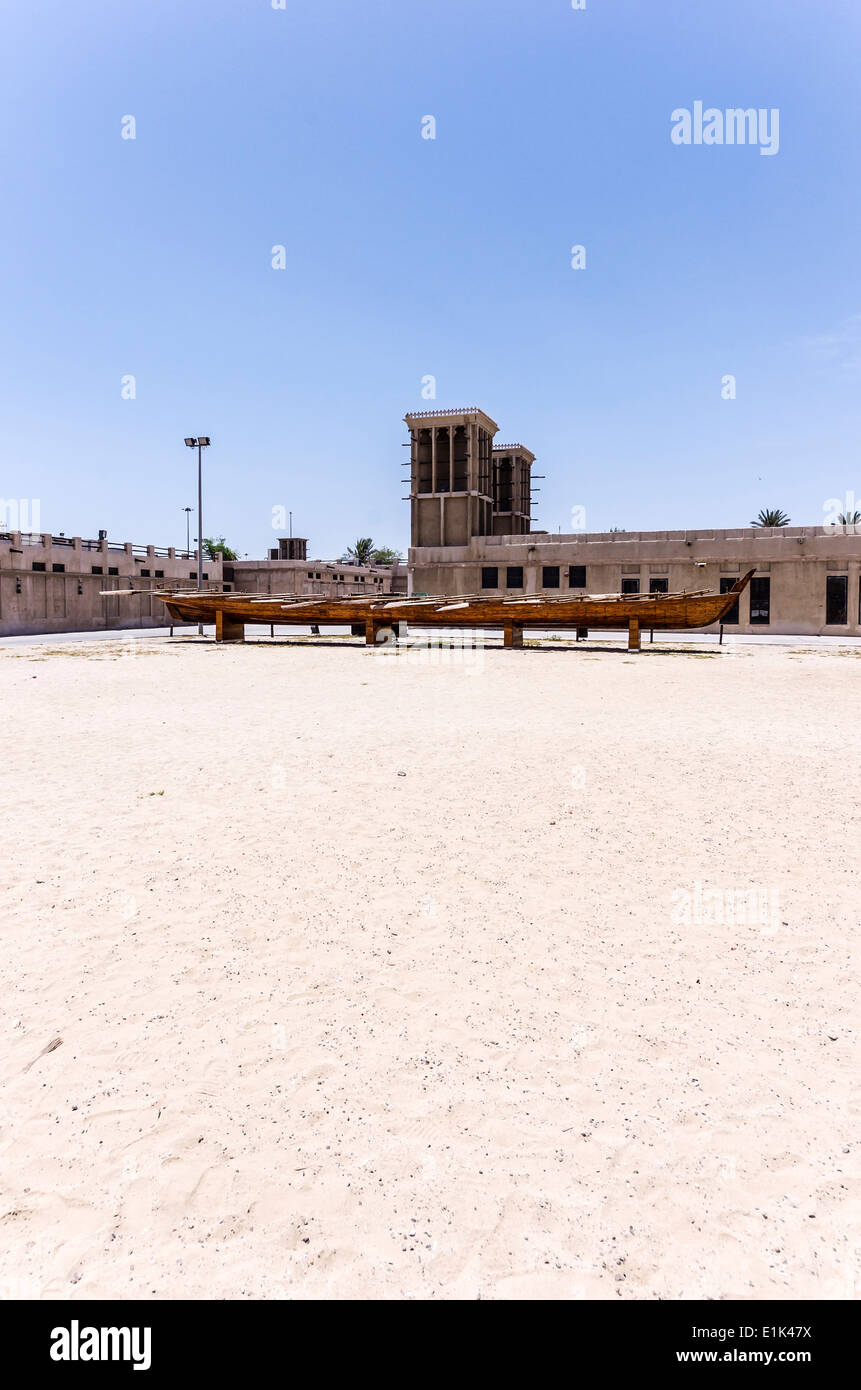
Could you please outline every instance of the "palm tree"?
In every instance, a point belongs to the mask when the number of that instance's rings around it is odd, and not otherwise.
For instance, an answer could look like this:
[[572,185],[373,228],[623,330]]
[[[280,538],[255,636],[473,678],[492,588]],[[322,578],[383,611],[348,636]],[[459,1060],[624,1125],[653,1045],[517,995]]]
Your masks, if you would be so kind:
[[353,546],[348,547],[340,558],[340,562],[360,566],[367,567],[371,565],[375,549],[373,540],[369,537],[357,539]]
[[790,519],[788,515],[779,509],[761,509],[756,520],[750,523],[753,527],[772,528],[781,528],[789,525]]
[[840,513],[837,518],[837,524],[848,526],[855,526],[861,523],[861,511],[855,509],[854,511],[845,513]]

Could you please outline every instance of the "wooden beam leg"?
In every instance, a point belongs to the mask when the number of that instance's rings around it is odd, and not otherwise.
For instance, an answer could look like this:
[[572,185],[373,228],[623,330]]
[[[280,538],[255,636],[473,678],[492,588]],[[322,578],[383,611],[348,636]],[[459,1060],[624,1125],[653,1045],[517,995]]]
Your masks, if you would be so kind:
[[376,644],[376,623],[371,619],[366,619],[365,624],[365,643],[372,646]]
[[639,651],[641,647],[640,625],[638,619],[629,619],[629,634],[628,651]]
[[216,642],[244,642],[245,625],[243,621],[233,618],[219,610],[216,614]]
[[523,643],[523,628],[519,625],[511,625],[504,627],[504,647],[509,648],[522,647]]

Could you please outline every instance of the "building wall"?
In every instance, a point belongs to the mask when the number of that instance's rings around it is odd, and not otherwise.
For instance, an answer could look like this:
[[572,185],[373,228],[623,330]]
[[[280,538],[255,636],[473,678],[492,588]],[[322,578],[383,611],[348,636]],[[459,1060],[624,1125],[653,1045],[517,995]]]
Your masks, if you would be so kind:
[[[38,534],[0,533],[0,636],[165,626],[171,621],[162,602],[154,597],[155,590],[166,588],[193,588],[196,584],[197,551]],[[221,557],[204,561],[205,587],[222,589]],[[143,591],[133,595],[103,596],[100,590],[129,588]]]
[[[197,551],[80,538],[7,532],[0,534],[0,636],[169,626],[170,620],[163,603],[154,596],[159,589],[195,589],[197,580]],[[407,593],[406,565],[362,567],[307,560],[253,560],[222,563],[221,556],[204,560],[204,588],[218,590],[329,596]],[[115,598],[100,591],[131,588],[139,591],[132,595],[118,593]]]
[[227,562],[224,567],[225,587],[237,591],[261,594],[295,594],[311,596],[334,597],[356,594],[372,596],[376,593],[406,593],[406,569],[402,566],[379,566],[363,567],[322,561],[265,559]]
[[[527,536],[475,536],[465,547],[413,547],[409,552],[410,592],[449,595],[507,593],[619,593],[625,580],[639,579],[640,592],[648,592],[651,578],[666,578],[670,593],[690,589],[719,590],[721,578],[734,579],[755,566],[757,577],[770,579],[770,619],[767,625],[750,622],[751,589],[746,589],[739,607],[739,623],[726,630],[747,633],[861,635],[859,616],[859,586],[861,582],[861,534],[841,527],[788,527],[629,533],[557,534],[534,532]],[[826,583],[828,575],[846,575],[848,591],[847,623],[839,625],[826,624]],[[585,589],[571,589],[568,571],[570,566],[585,566]],[[509,567],[523,567],[523,590],[510,590],[506,572]],[[497,567],[498,588],[482,588],[482,568]],[[559,567],[560,587],[555,589],[544,584],[544,566]]]

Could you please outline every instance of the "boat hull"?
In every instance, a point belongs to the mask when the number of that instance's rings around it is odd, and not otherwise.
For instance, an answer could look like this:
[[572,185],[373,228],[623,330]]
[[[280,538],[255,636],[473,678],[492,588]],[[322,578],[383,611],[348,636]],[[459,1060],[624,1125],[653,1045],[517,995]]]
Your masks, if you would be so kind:
[[176,623],[205,623],[233,629],[243,625],[351,626],[377,630],[407,623],[424,628],[447,628],[625,630],[635,624],[642,630],[680,630],[702,628],[720,621],[734,604],[755,571],[749,571],[726,595],[713,593],[609,596],[605,598],[557,598],[544,596],[511,600],[480,597],[399,598],[390,596],[347,598],[305,598],[285,595],[266,598],[244,593],[158,593]]

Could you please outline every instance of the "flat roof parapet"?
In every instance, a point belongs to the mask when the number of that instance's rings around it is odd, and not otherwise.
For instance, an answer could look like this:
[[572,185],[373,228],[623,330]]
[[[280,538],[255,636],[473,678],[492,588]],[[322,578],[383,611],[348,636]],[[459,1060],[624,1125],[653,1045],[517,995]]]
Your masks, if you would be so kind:
[[465,420],[479,420],[489,427],[489,433],[494,434],[499,428],[496,422],[484,411],[478,407],[473,406],[458,408],[442,408],[438,410],[424,410],[407,412],[403,418],[409,427],[414,422],[430,422],[436,419],[454,420],[459,418]]
[[479,407],[466,407],[462,408],[448,408],[436,410],[428,410],[408,412],[405,418],[425,418],[439,416],[446,416],[472,414],[485,414]]
[[[648,546],[670,543],[683,544],[753,543],[788,550],[790,542],[800,546],[803,542],[854,541],[861,553],[861,526],[854,528],[837,525],[814,525],[805,527],[783,528],[742,528],[650,531],[581,532],[565,533],[536,531],[523,534],[485,535],[473,539],[480,548],[490,547],[513,548],[539,544],[543,547],[559,545],[572,546],[612,545],[622,547],[633,545]],[[453,551],[460,547],[442,547]],[[427,547],[436,551],[440,547]]]

